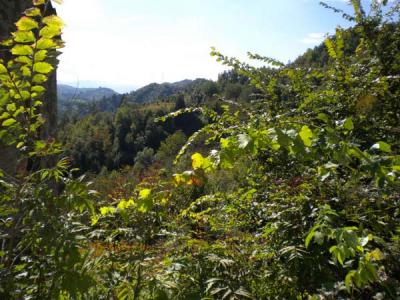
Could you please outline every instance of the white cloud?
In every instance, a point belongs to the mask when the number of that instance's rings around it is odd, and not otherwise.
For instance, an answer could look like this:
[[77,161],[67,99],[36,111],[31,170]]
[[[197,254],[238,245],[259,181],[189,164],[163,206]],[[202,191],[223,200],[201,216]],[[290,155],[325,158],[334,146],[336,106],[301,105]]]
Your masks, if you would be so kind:
[[300,40],[301,43],[310,45],[314,45],[319,44],[324,40],[325,34],[321,33],[309,33],[307,36]]

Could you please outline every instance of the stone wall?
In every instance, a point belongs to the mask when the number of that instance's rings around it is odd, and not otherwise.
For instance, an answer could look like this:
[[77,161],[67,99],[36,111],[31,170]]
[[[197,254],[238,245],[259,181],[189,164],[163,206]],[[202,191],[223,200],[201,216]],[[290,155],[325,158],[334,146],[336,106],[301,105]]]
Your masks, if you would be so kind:
[[[47,84],[47,91],[43,102],[42,113],[46,121],[45,125],[41,128],[41,135],[43,139],[47,139],[56,135],[57,116],[57,87],[56,72],[54,71],[51,75]],[[32,6],[32,0],[0,0],[0,39],[2,40],[8,38],[11,32],[15,31],[15,23],[20,17],[22,12],[26,9]],[[18,161],[18,155],[15,148],[6,146],[0,142],[0,168],[4,170],[7,174],[12,175],[16,173]],[[6,48],[0,48],[0,57],[6,60],[10,58],[10,54]],[[47,9],[47,14],[52,14],[56,13],[50,3]],[[50,162],[43,162],[44,164],[48,164]]]

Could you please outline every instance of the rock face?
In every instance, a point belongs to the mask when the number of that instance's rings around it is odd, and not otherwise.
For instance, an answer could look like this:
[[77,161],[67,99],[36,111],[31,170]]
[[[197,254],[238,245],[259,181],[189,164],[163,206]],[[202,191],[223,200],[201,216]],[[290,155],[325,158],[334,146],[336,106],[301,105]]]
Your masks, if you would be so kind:
[[[46,94],[43,102],[42,115],[47,121],[41,129],[41,135],[42,139],[47,139],[56,135],[57,109],[57,87],[56,70],[51,75],[47,83]],[[22,12],[24,12],[27,8],[32,7],[32,0],[0,0],[0,40],[3,40],[9,37],[10,33],[16,30],[15,23],[20,17]],[[18,154],[15,147],[9,147],[2,144],[0,139],[0,168],[10,175],[14,175],[16,173],[18,161]],[[0,47],[0,57],[7,61],[10,57],[10,53],[5,49]],[[53,14],[56,12],[49,2],[47,9],[47,14]],[[50,162],[44,162],[44,164],[48,164]]]

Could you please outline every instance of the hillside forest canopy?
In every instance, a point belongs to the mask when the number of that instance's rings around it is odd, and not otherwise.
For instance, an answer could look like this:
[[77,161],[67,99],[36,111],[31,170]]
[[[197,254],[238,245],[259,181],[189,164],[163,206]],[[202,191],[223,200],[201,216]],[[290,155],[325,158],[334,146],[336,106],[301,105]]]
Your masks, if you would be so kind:
[[13,150],[17,158],[15,173],[0,169],[0,299],[200,299],[400,299],[400,50],[399,1],[371,1],[370,7],[364,7],[360,0],[351,0],[352,15],[321,2],[333,14],[338,13],[353,25],[347,29],[339,28],[320,45],[308,51],[289,64],[250,52],[247,56],[257,67],[211,49],[211,56],[230,69],[220,74],[217,81],[202,79],[149,85],[128,94],[119,94],[107,88],[83,89],[59,86],[57,137],[43,135],[47,120],[43,113],[48,80],[56,70],[59,51],[64,45],[62,38],[63,20],[47,10],[51,0],[34,0],[17,21],[15,31],[1,42],[0,76],[0,145]]

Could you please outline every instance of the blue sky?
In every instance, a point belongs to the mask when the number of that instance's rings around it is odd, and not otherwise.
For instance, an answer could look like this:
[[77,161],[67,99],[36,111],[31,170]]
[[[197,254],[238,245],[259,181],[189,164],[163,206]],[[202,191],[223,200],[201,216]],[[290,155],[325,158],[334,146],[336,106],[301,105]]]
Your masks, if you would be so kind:
[[[204,78],[214,79],[225,69],[209,55],[210,47],[214,46],[224,54],[244,59],[248,51],[276,58],[285,62],[293,60],[307,49],[320,43],[326,33],[333,33],[337,24],[346,27],[350,26],[340,16],[320,6],[316,0],[123,0],[65,0],[63,5],[57,6],[59,15],[63,18],[66,24],[64,38],[66,42],[58,72],[59,81],[77,86],[108,86],[122,92],[154,82],[172,82],[185,79]],[[331,0],[326,2],[342,9],[351,10],[345,0]]]

